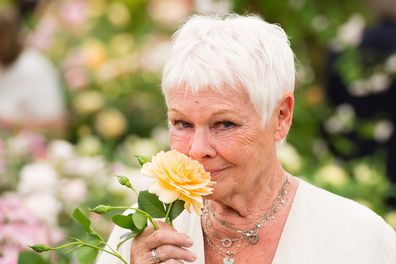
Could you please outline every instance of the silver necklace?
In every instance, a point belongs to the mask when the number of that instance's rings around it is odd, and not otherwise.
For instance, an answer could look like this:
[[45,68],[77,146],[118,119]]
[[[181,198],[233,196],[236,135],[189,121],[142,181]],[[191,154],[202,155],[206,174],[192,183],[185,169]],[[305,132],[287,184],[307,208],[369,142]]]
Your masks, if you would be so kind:
[[[246,247],[249,245],[256,245],[260,238],[259,233],[260,229],[263,227],[264,223],[274,219],[276,214],[287,199],[287,188],[290,182],[288,175],[286,175],[285,179],[275,199],[273,204],[267,212],[259,218],[251,229],[245,230],[241,230],[234,227],[225,221],[218,219],[215,213],[209,209],[208,205],[206,202],[201,218],[203,225],[203,230],[206,236],[207,243],[215,252],[223,257],[223,264],[230,264],[234,263],[234,256],[241,252]],[[223,237],[214,229],[211,216],[222,225],[230,229],[240,235],[240,236],[232,238],[233,237]],[[230,250],[234,247],[235,251]]]

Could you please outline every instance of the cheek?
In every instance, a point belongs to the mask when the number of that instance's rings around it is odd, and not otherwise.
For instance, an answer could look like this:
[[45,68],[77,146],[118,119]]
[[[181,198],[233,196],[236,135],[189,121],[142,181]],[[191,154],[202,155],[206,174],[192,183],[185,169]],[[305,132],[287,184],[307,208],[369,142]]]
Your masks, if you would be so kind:
[[189,137],[184,134],[173,129],[170,129],[169,134],[169,140],[171,149],[176,150],[184,154],[186,154],[188,153],[189,145]]

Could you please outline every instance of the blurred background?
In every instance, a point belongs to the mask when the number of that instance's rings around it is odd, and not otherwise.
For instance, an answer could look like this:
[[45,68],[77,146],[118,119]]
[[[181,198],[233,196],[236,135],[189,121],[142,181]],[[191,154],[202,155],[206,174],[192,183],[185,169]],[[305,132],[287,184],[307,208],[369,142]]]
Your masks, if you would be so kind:
[[[0,264],[17,263],[19,252],[26,250],[26,245],[41,243],[56,244],[83,233],[69,215],[75,207],[86,208],[99,204],[131,204],[135,199],[134,194],[118,185],[116,175],[126,175],[139,188],[144,188],[145,181],[138,173],[139,167],[133,155],[151,155],[159,151],[168,149],[165,106],[160,90],[161,71],[169,51],[171,35],[187,16],[196,13],[213,13],[232,11],[240,14],[253,13],[261,15],[267,21],[280,24],[288,34],[297,60],[296,102],[294,124],[287,142],[279,151],[280,158],[289,172],[317,185],[366,205],[381,215],[396,229],[396,137],[394,131],[395,120],[396,28],[396,4],[394,0],[363,1],[305,0],[268,1],[214,0],[8,0],[0,0]],[[78,263],[73,255],[58,252],[57,254],[44,254],[40,263]],[[93,214],[90,219],[100,232],[107,235],[112,227],[108,218]]]

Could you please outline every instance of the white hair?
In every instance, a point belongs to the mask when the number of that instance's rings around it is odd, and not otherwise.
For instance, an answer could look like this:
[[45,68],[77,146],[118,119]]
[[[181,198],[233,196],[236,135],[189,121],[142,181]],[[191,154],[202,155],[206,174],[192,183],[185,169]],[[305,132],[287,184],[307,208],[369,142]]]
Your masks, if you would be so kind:
[[172,89],[179,87],[185,87],[195,93],[208,88],[221,91],[226,87],[237,89],[245,89],[251,101],[259,113],[264,124],[269,120],[275,107],[285,92],[294,90],[295,75],[294,58],[287,35],[280,26],[263,21],[260,17],[251,15],[247,16],[242,16],[234,14],[229,14],[225,16],[209,16],[195,15],[189,18],[186,23],[174,34],[170,58],[165,66],[162,79],[162,90],[166,99]]

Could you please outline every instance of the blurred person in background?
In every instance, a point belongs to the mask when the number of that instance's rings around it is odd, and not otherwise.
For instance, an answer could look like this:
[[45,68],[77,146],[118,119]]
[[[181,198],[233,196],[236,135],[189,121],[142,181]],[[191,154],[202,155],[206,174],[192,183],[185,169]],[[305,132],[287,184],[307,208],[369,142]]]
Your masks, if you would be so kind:
[[[396,135],[395,131],[396,121],[396,105],[394,101],[396,96],[396,0],[368,0],[369,4],[376,16],[377,22],[372,27],[365,27],[363,23],[361,32],[351,32],[359,37],[355,45],[340,49],[339,45],[331,48],[328,63],[325,87],[328,99],[339,109],[350,110],[359,120],[350,121],[347,125],[354,127],[333,133],[345,137],[353,143],[354,150],[349,153],[344,153],[331,144],[330,146],[336,154],[343,158],[348,159],[377,153],[377,150],[385,150],[387,159],[386,163],[387,174],[393,185],[387,202],[390,207],[396,208]],[[372,122],[374,129],[371,137],[367,137],[361,122]]]
[[41,132],[52,135],[61,135],[65,128],[65,108],[61,85],[57,70],[49,60],[39,51],[26,46],[24,43],[22,19],[22,14],[25,14],[29,8],[34,6],[33,1],[21,1],[20,6],[20,11],[11,6],[0,6],[0,129],[15,132],[22,130],[27,130]]

